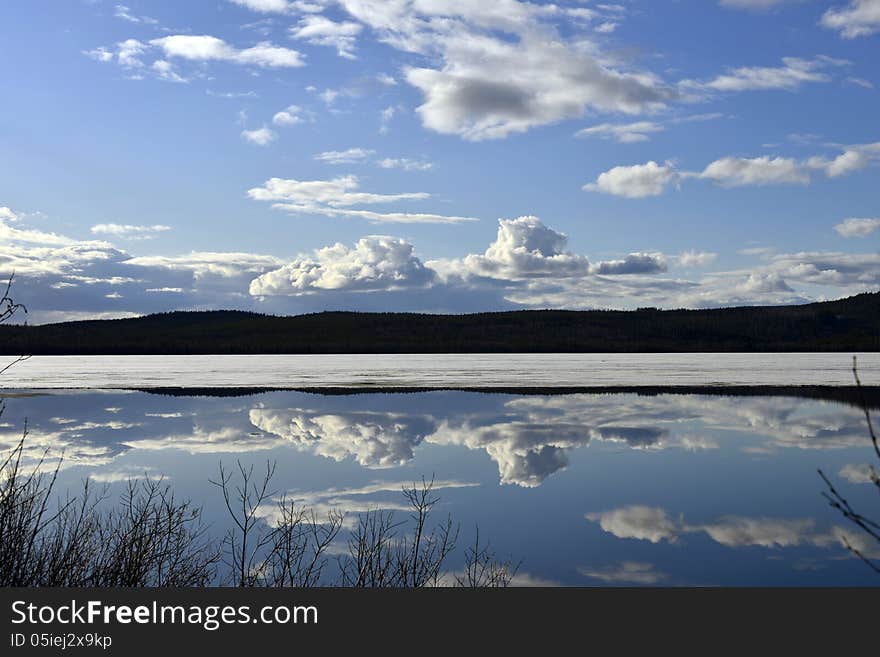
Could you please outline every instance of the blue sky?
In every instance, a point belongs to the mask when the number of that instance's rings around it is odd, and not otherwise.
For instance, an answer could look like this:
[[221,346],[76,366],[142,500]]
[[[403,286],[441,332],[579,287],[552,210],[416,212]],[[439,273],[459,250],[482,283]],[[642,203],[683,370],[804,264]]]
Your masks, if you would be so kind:
[[477,3],[460,0],[249,0],[12,2],[0,6],[0,75],[6,92],[0,107],[0,275],[16,272],[18,296],[30,306],[30,321],[127,316],[180,308],[242,308],[282,314],[338,309],[462,312],[516,308],[699,307],[796,302],[845,296],[880,286],[880,211],[878,207],[880,0],[752,0],[625,2]]

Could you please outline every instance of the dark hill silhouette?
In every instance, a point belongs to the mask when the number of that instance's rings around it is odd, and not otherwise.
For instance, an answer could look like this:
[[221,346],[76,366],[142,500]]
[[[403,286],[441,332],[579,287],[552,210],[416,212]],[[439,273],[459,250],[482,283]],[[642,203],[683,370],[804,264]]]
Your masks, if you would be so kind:
[[266,353],[481,353],[492,352],[643,352],[880,351],[880,293],[865,293],[845,299],[794,306],[748,307],[701,310],[570,311],[552,310],[450,315],[336,312],[280,317],[237,311],[175,312],[130,319],[67,322],[38,326],[0,326],[0,354],[243,354]]

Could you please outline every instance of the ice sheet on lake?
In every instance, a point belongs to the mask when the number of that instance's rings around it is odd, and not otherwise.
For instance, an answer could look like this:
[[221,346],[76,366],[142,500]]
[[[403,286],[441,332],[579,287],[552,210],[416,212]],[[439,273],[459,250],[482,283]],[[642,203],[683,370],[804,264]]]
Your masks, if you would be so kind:
[[[532,388],[664,386],[739,386],[852,385],[851,353],[775,354],[707,354],[503,354],[331,355],[100,356],[36,356],[13,366],[0,379],[0,389],[100,388],[107,389],[182,387],[288,388],[293,389],[324,388]],[[880,385],[880,353],[858,354],[860,375],[865,385]]]

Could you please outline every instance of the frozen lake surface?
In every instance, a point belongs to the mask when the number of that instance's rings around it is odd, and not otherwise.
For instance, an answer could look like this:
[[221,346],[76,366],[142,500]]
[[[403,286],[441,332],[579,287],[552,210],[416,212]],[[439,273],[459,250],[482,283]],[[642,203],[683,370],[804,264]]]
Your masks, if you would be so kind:
[[[658,386],[745,386],[852,385],[851,353],[765,353],[751,354],[731,353],[691,354],[474,354],[314,355],[118,356],[36,356],[15,365],[0,377],[0,389],[117,389],[179,387],[210,387],[309,389],[314,388],[568,388]],[[865,385],[880,385],[880,353],[858,354],[860,376]]]

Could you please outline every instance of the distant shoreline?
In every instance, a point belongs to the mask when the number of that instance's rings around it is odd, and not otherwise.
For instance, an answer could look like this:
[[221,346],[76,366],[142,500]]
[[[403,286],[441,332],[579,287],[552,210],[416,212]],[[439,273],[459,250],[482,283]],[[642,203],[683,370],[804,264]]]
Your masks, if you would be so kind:
[[530,310],[462,315],[332,312],[282,317],[235,311],[175,312],[130,319],[81,321],[34,326],[0,325],[0,355],[111,355],[402,354],[579,353],[655,353],[880,352],[880,291],[839,300],[791,306],[740,307],[702,310],[662,310],[647,308],[631,311],[586,311]]
[[[395,387],[391,386],[379,387],[242,387],[204,386],[111,388],[111,392],[130,391],[173,397],[243,397],[276,392],[293,392],[329,396],[375,395],[384,394],[415,394],[449,392],[528,396],[539,396],[633,394],[641,396],[678,395],[698,395],[726,397],[792,397],[839,402],[858,407],[866,404],[870,410],[880,410],[880,385],[845,386],[735,385],[700,386],[684,385],[662,386],[635,386],[493,387]],[[13,397],[84,391],[95,392],[93,388],[66,388],[28,389],[9,391],[0,390],[0,396]]]

